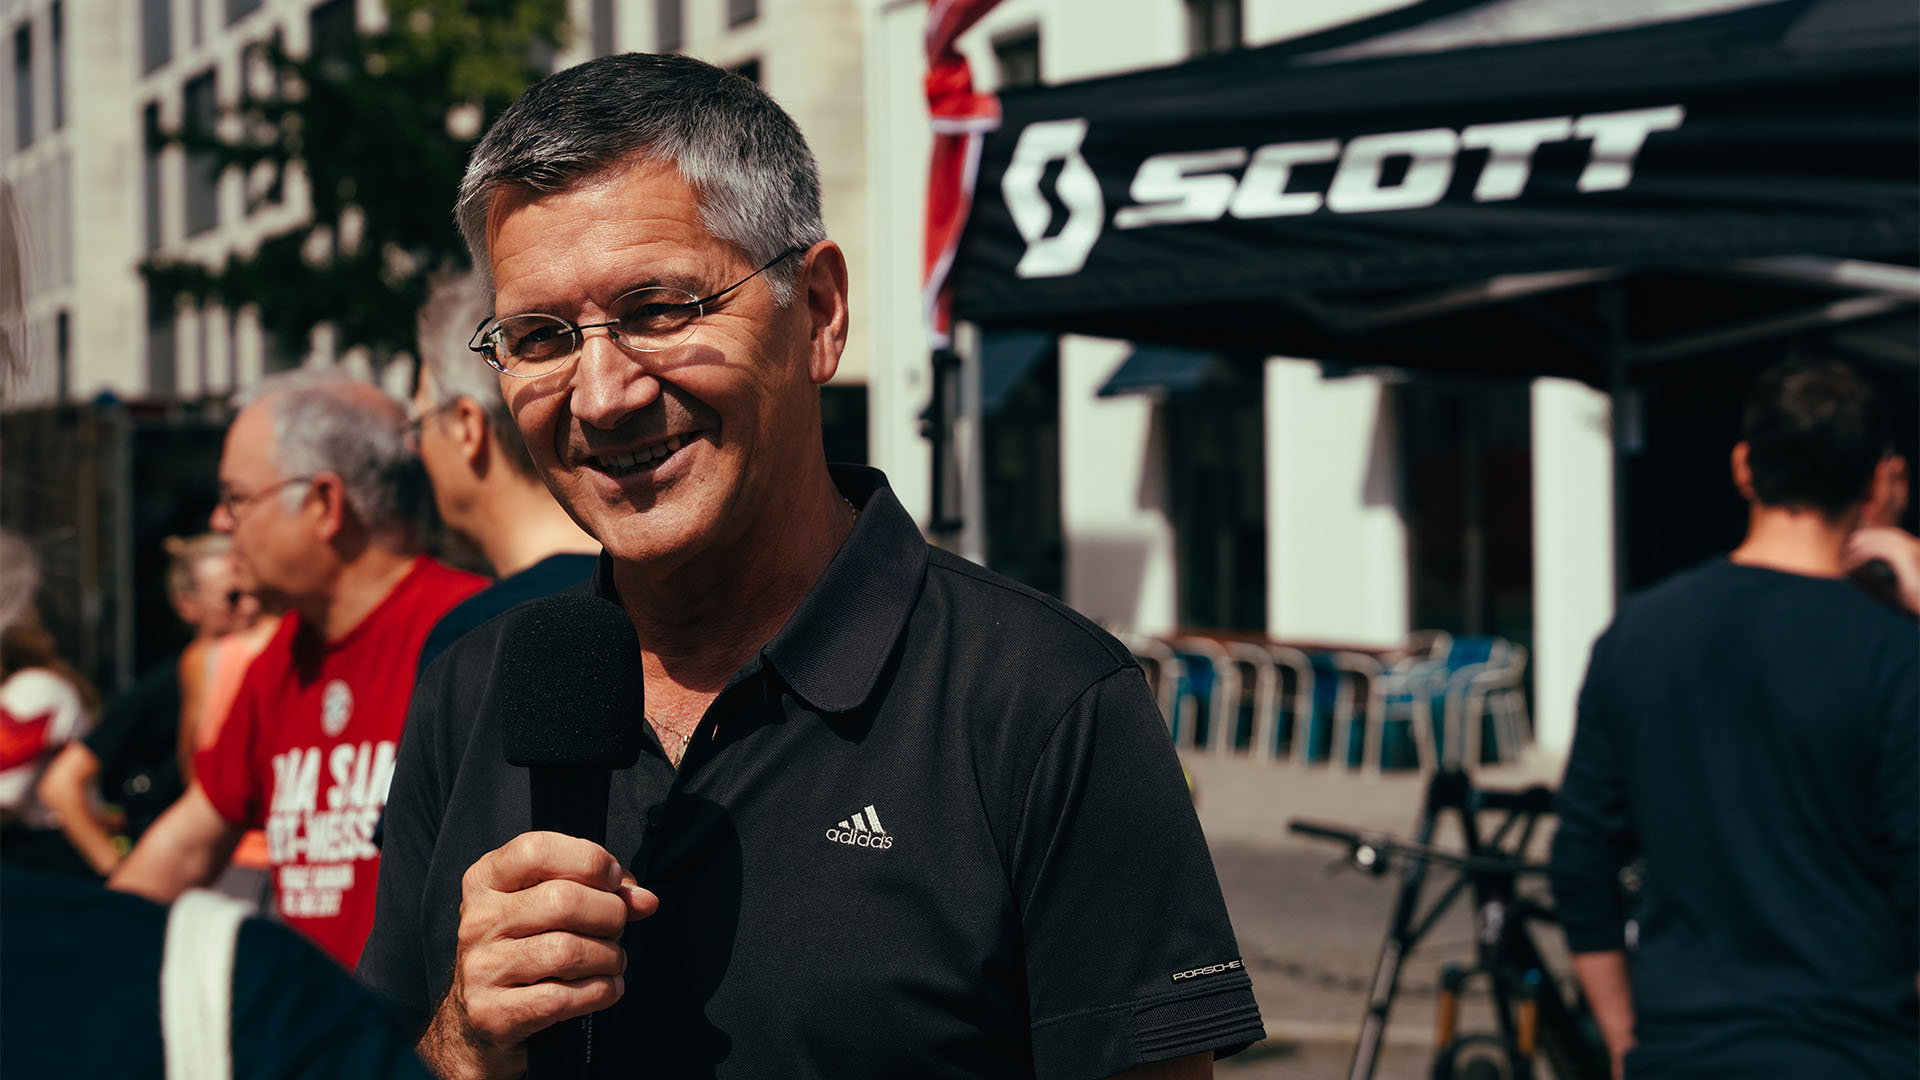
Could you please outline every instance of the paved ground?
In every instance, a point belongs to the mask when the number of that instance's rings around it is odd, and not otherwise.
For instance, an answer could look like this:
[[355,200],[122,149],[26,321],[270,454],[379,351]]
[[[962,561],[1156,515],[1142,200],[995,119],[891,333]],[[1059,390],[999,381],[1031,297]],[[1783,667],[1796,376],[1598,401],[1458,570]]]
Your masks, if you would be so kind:
[[[1418,812],[1425,787],[1417,776],[1370,779],[1279,765],[1189,756],[1188,767],[1195,781],[1198,807],[1270,1038],[1217,1069],[1224,1080],[1345,1080],[1379,949],[1395,899],[1396,881],[1343,869],[1337,847],[1288,834],[1285,823],[1296,818],[1313,818],[1406,835]],[[1414,1080],[1427,1074],[1439,967],[1471,958],[1471,917],[1466,904],[1456,904],[1406,964],[1376,1076],[1382,1080]],[[1518,787],[1554,779],[1558,767],[1549,761],[1483,774],[1483,786]],[[1469,1029],[1482,1011],[1471,1001],[1462,1026]]]

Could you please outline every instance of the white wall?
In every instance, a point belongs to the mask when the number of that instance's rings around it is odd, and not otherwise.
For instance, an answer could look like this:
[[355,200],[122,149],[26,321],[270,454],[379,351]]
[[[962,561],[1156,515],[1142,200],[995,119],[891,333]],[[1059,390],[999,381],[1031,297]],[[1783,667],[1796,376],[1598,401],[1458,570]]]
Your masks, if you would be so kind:
[[1374,376],[1326,379],[1314,362],[1277,358],[1267,361],[1265,385],[1266,413],[1269,634],[1282,640],[1391,647],[1403,642],[1410,628],[1407,532],[1399,502],[1397,424],[1385,386]]
[[920,415],[932,396],[929,344],[921,312],[921,276],[925,191],[931,136],[924,95],[923,6],[916,0],[903,4],[867,0],[862,6],[867,144],[864,161],[868,171],[867,230],[876,242],[869,245],[864,267],[852,275],[853,304],[868,313],[864,328],[870,337],[869,426],[870,461],[885,472],[904,508],[925,526],[931,516],[931,446],[920,432]]
[[1534,555],[1534,630],[1535,728],[1538,748],[1545,754],[1563,756],[1571,746],[1576,700],[1593,641],[1612,618],[1614,604],[1613,555],[1613,474],[1609,396],[1582,384],[1560,379],[1540,379],[1532,387]]
[[1168,633],[1177,625],[1177,604],[1173,530],[1167,512],[1164,439],[1151,398],[1137,394],[1101,399],[1096,393],[1131,351],[1126,342],[1067,336],[1060,344],[1061,511],[1066,551],[1066,603],[1094,620],[1148,634]]

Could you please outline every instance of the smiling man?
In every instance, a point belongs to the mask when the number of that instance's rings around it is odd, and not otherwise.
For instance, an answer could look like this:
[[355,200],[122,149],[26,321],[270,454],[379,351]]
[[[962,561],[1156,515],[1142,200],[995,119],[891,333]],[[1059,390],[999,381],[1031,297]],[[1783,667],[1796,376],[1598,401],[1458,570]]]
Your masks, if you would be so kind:
[[1078,1078],[1210,1075],[1212,1058],[1261,1038],[1260,1019],[1178,764],[1139,670],[1119,643],[1056,602],[929,546],[876,471],[826,464],[817,389],[834,375],[847,335],[848,266],[821,223],[817,166],[793,121],[754,84],[683,56],[624,55],[597,60],[546,79],[503,114],[473,154],[457,211],[477,264],[492,274],[495,316],[475,336],[548,487],[605,552],[589,589],[623,607],[642,649],[645,749],[636,766],[614,773],[606,845],[527,829],[528,777],[500,757],[500,683],[530,676],[505,655],[499,619],[468,634],[422,674],[393,782],[376,926],[359,974],[425,1028],[421,1055],[445,1077],[516,1076],[526,1068],[525,1039],[565,1018],[606,1010],[592,1028],[591,1074],[793,1078],[908,1075]]

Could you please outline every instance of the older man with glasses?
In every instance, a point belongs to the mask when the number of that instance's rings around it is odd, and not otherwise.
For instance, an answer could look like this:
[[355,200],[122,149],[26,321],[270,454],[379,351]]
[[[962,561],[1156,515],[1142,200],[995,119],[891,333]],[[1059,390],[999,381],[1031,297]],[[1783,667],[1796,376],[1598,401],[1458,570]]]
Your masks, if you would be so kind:
[[478,267],[491,277],[495,314],[474,335],[548,488],[605,551],[590,590],[622,607],[639,642],[645,698],[638,764],[614,773],[606,845],[528,828],[529,779],[501,759],[503,684],[540,675],[505,652],[511,615],[471,631],[422,676],[393,783],[376,927],[358,972],[425,1028],[421,1055],[444,1076],[516,1076],[526,1069],[528,1036],[592,1012],[590,1074],[794,1078],[905,1076],[1208,1076],[1213,1058],[1261,1038],[1261,1024],[1205,845],[1162,721],[1126,648],[1058,603],[928,546],[879,473],[825,462],[818,387],[834,376],[848,332],[848,264],[821,224],[817,166],[793,121],[753,83],[683,56],[605,57],[547,78],[504,113],[474,152],[456,210]]
[[266,605],[289,612],[249,670],[215,742],[195,756],[195,777],[182,798],[158,820],[109,880],[112,886],[166,902],[217,877],[246,829],[266,829],[278,914],[348,968],[356,962],[371,925],[379,853],[370,839],[381,810],[415,674],[415,659],[429,630],[445,612],[486,584],[484,578],[451,569],[419,553],[416,525],[426,491],[418,459],[403,437],[404,413],[377,388],[340,374],[302,372],[266,379],[230,427],[220,463],[221,500],[213,515],[214,529],[230,535],[240,569]]

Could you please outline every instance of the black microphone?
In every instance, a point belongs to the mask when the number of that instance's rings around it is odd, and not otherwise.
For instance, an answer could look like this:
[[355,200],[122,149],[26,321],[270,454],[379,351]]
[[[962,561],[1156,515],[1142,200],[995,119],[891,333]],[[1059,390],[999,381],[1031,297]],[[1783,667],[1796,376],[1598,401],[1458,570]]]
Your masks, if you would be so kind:
[[[495,699],[501,717],[503,753],[508,764],[530,769],[531,829],[564,833],[604,845],[611,772],[636,764],[644,742],[642,659],[633,624],[616,604],[595,596],[569,593],[550,596],[518,606],[504,618]],[[528,1038],[528,1080],[585,1077],[591,1052],[592,1016],[588,1015],[558,1023]]]

